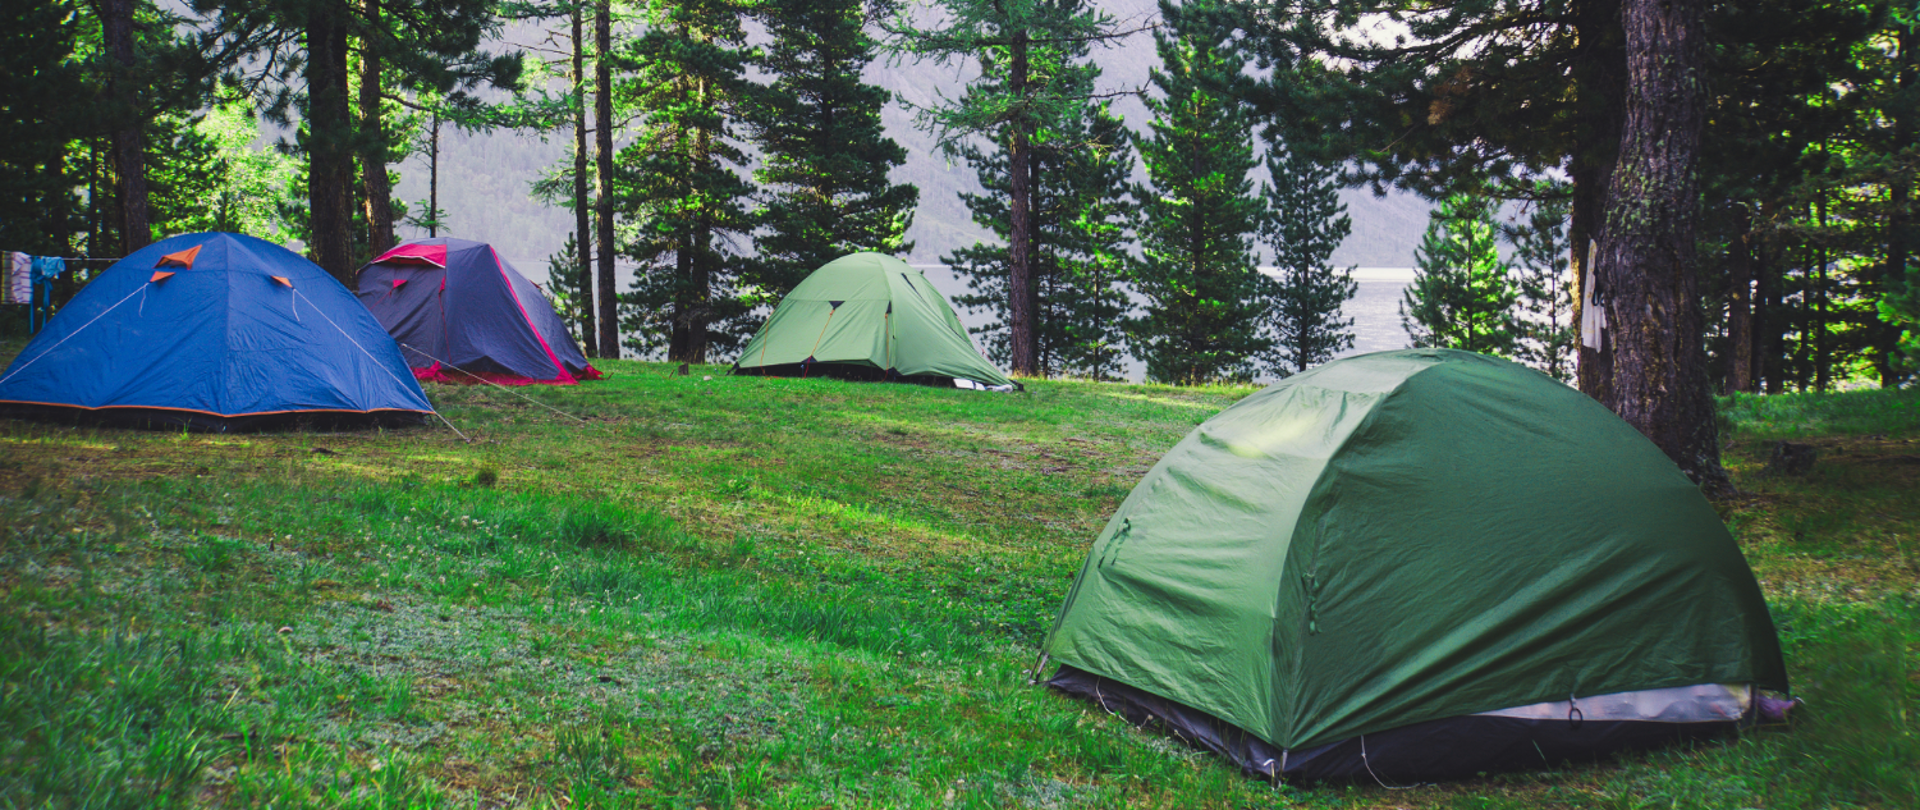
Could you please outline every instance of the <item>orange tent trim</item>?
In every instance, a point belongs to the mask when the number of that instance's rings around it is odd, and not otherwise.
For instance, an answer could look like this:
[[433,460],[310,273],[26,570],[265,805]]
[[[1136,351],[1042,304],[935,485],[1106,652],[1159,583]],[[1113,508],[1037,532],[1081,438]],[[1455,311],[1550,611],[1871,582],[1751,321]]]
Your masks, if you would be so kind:
[[280,284],[289,288],[293,287],[289,278],[281,276],[269,276],[275,281]]
[[88,406],[65,403],[18,400],[0,400],[1,404],[71,408],[88,411],[135,410],[170,411],[202,414],[224,418],[312,413],[333,413],[370,415],[380,413],[405,413],[428,414],[435,411],[394,408],[355,409],[347,408],[324,408],[277,410],[235,413],[231,414],[199,409],[162,406],[136,405],[120,405]]
[[155,271],[150,279],[150,282],[161,282],[175,275],[175,271]]

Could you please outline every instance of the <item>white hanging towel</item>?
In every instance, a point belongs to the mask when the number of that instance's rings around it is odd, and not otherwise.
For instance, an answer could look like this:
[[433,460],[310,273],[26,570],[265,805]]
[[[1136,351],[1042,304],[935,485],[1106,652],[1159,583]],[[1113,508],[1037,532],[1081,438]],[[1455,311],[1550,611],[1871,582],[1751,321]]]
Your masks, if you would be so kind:
[[21,252],[11,252],[6,255],[5,269],[6,275],[4,289],[6,303],[29,304],[32,300],[31,277],[32,256]]
[[1590,241],[1587,261],[1584,270],[1585,276],[1582,288],[1580,331],[1582,344],[1587,348],[1597,351],[1601,350],[1603,345],[1602,335],[1606,326],[1606,314],[1604,308],[1596,303],[1594,295],[1596,276],[1594,268],[1596,253],[1596,243]]

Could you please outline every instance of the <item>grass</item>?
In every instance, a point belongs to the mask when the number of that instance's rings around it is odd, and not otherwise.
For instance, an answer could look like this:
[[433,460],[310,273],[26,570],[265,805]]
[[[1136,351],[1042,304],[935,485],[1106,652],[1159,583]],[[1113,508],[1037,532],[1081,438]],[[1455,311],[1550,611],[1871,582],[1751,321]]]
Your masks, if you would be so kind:
[[[608,381],[567,389],[430,388],[438,407],[472,442],[442,427],[385,432],[212,435],[0,422],[0,806],[657,807],[1903,807],[1919,805],[1920,520],[1912,391],[1741,399],[1727,404],[1728,463],[1745,494],[1721,506],[1768,591],[1806,711],[1793,728],[1601,764],[1394,791],[1371,785],[1265,786],[1206,756],[1028,684],[1036,646],[1092,538],[1135,481],[1190,428],[1250,391],[1040,381],[1018,396],[815,380],[730,378],[715,366],[677,377],[668,366],[614,361]],[[1765,474],[1772,441],[1813,442],[1822,459],[1805,479]]]

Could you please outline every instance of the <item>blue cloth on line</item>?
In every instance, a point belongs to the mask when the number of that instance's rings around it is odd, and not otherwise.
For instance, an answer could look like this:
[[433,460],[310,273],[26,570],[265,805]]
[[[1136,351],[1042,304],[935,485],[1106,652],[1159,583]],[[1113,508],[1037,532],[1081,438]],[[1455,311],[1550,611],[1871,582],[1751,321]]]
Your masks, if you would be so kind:
[[66,267],[63,259],[56,257],[32,257],[32,276],[34,284],[43,284],[48,283],[66,272]]

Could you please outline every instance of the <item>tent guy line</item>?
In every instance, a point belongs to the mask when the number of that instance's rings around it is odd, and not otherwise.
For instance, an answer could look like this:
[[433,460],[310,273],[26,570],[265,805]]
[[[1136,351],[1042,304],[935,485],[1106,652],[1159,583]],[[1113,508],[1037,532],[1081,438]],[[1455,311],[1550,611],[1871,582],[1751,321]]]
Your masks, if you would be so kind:
[[86,323],[25,363],[20,364],[14,368],[4,377],[0,377],[0,383],[4,383],[20,373],[28,367],[49,355],[56,349],[82,332],[134,296],[143,293],[151,286],[153,282],[147,282],[111,306],[104,310]]
[[[318,305],[309,299],[310,305],[354,346],[378,365],[377,358],[343,329]],[[435,408],[430,412],[447,426],[466,443],[471,443],[471,439],[462,432]],[[401,382],[397,376],[383,366],[379,366],[389,377],[393,377],[396,382]],[[297,288],[293,288],[294,295],[298,298],[306,298]]]

